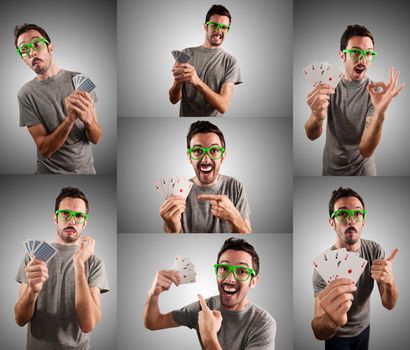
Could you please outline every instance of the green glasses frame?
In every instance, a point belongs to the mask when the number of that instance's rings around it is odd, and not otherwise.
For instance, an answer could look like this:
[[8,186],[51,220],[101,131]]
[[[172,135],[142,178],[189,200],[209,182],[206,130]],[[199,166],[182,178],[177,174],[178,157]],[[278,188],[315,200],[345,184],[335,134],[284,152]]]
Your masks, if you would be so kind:
[[[44,47],[44,43],[49,44],[49,42],[44,38],[37,38],[30,42],[31,43],[24,44],[17,48],[16,51],[19,56],[24,57],[28,56],[30,52],[30,48],[31,49],[35,51],[41,51]],[[37,47],[33,46],[39,43],[41,43],[41,47],[35,48]],[[27,51],[26,53],[22,53],[21,50],[23,49],[27,49]]]
[[[222,147],[214,145],[208,148],[203,147],[199,146],[195,146],[188,149],[189,155],[190,153],[190,158],[194,159],[195,160],[202,160],[206,153],[207,155],[208,153],[209,158],[213,160],[217,160],[221,158],[222,157],[225,150],[224,147]],[[192,155],[195,150],[200,150],[204,153],[201,154],[203,155],[198,158]],[[216,150],[217,149],[220,153],[221,154],[217,157],[214,157],[211,153],[212,150]]]
[[[363,209],[350,210],[346,209],[341,209],[333,212],[331,216],[332,220],[334,218],[339,222],[344,222],[348,221],[351,216],[355,221],[356,222],[362,222],[365,220],[367,211]],[[338,214],[343,213],[347,215],[348,216],[340,218]],[[360,213],[363,217],[363,219],[360,219],[355,216]]]
[[[73,216],[76,223],[79,224],[85,223],[85,222],[88,218],[89,214],[84,212],[79,212],[73,211],[66,209],[60,209],[55,212],[58,216],[61,221],[64,222],[68,222]],[[69,215],[68,219],[62,217],[61,213],[68,213]],[[77,217],[80,213],[81,217]]]
[[[214,31],[218,29],[222,30],[223,32],[227,32],[229,31],[231,27],[230,25],[228,26],[224,24],[219,23],[210,21],[209,21],[205,23],[209,26],[209,25],[213,26],[212,30]],[[216,25],[216,29],[215,27]]]
[[[251,276],[256,276],[256,272],[251,268],[244,266],[236,266],[225,264],[214,264],[215,273],[218,278],[222,278],[224,279],[228,277],[232,272],[233,274],[235,279],[242,282],[247,281],[250,277]],[[239,279],[236,274],[236,269],[245,269],[248,273],[248,275],[246,279]],[[218,275],[218,268],[220,267],[224,267],[228,269],[227,275],[223,276]]]
[[[361,61],[359,60],[363,57],[365,57],[366,61],[367,61],[371,62],[374,61],[378,53],[372,50],[363,50],[356,48],[354,49],[346,49],[341,52],[345,53],[349,53],[350,58],[354,61]],[[360,53],[359,57],[357,59],[357,54],[358,54]],[[370,56],[368,55],[370,52]]]

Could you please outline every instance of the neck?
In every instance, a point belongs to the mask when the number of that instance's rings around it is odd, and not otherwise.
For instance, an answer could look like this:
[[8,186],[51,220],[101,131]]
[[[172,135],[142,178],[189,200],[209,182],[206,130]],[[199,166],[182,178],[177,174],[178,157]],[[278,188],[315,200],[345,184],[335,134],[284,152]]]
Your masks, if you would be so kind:
[[205,40],[204,44],[203,45],[204,48],[209,49],[218,49],[220,48],[220,44],[219,46],[214,46],[210,45],[209,41]]
[[361,241],[360,239],[355,243],[351,245],[343,243],[341,240],[337,239],[336,243],[335,244],[336,249],[346,248],[347,251],[355,251],[359,250],[361,245]]
[[64,241],[57,235],[54,241],[54,243],[67,246],[78,246],[80,244],[79,241],[79,240],[72,242],[66,242]]
[[224,305],[221,303],[221,308],[228,311],[241,311],[245,309],[245,308],[249,303],[249,301],[247,297],[245,297],[241,302],[231,307],[228,307]]
[[52,63],[49,68],[45,73],[41,74],[37,74],[37,79],[40,80],[45,80],[53,77],[56,76],[61,69],[54,63]]
[[194,177],[193,180],[196,185],[200,187],[210,187],[214,185],[218,182],[219,178],[220,175],[218,174],[213,182],[211,183],[204,184],[200,182],[197,176]]

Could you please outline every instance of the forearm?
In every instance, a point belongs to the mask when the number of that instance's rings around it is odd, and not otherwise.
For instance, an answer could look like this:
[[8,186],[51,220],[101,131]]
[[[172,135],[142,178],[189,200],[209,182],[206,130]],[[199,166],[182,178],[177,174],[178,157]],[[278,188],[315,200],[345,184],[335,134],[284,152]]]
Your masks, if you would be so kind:
[[86,129],[86,133],[88,140],[94,144],[98,144],[101,140],[102,136],[102,130],[96,118],[96,116],[95,115],[91,122],[87,123],[84,123]]
[[320,340],[327,340],[331,338],[335,335],[337,331],[340,327],[331,319],[328,317],[326,313],[325,313],[320,316],[314,318],[311,323],[311,326],[315,337]]
[[382,299],[382,303],[384,307],[390,310],[393,309],[397,302],[398,296],[398,291],[396,283],[395,284],[395,280],[392,285],[384,285],[381,298]]
[[158,324],[158,322],[162,315],[159,309],[158,301],[159,297],[160,296],[154,296],[150,294],[148,294],[146,302],[144,308],[144,325],[147,329],[151,330],[155,330],[159,329]]
[[169,93],[169,99],[172,104],[175,104],[181,100],[182,96],[182,92],[183,82],[178,82],[174,80],[173,86],[170,88]]
[[17,324],[22,327],[33,318],[35,311],[36,307],[36,303],[39,293],[34,293],[29,287],[27,289],[22,297],[15,306],[15,319]]
[[234,219],[230,221],[232,228],[232,232],[235,233],[250,233],[252,232],[251,229],[244,219],[243,219],[241,215],[239,213],[239,215],[234,218]]
[[376,114],[373,116],[367,118],[364,132],[359,146],[360,154],[364,157],[370,157],[373,153],[380,142],[385,116],[381,114]]
[[216,335],[208,339],[204,340],[202,339],[204,347],[207,350],[223,350],[222,347],[221,347]]
[[68,114],[61,124],[51,133],[45,136],[41,137],[40,141],[37,145],[40,152],[44,157],[50,157],[58,150],[63,146],[66,141],[71,130],[75,122],[76,117],[69,115]]
[[305,125],[305,131],[308,138],[313,141],[314,140],[320,137],[323,131],[323,126],[324,120],[320,120],[316,118],[312,114],[306,122]]
[[207,85],[202,81],[200,80],[198,84],[195,87],[204,97],[209,104],[223,114],[226,113],[229,105],[229,98],[221,95],[215,92]]
[[74,263],[75,279],[75,305],[77,316],[79,320],[80,327],[83,332],[87,333],[93,330],[96,324],[100,318],[100,311],[98,306],[95,302],[93,297],[85,275],[85,269],[84,264]]

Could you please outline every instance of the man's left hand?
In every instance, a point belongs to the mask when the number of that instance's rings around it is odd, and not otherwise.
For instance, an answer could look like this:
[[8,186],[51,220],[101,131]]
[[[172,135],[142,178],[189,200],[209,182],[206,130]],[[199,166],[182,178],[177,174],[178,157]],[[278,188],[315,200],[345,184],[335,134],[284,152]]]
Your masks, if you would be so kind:
[[198,315],[198,322],[199,330],[203,343],[207,343],[208,341],[215,340],[219,331],[221,327],[222,321],[222,316],[220,311],[216,310],[210,310],[201,294],[198,294],[198,298],[201,306],[201,310]]
[[70,96],[70,104],[71,108],[75,111],[79,119],[86,125],[92,124],[96,118],[96,112],[94,107],[94,103],[92,98],[88,92],[80,90],[75,90]]
[[388,285],[394,285],[394,277],[392,271],[392,262],[399,251],[399,249],[395,248],[387,259],[384,260],[380,259],[373,261],[373,265],[371,267],[371,276],[376,282]]
[[235,222],[236,218],[241,218],[241,214],[231,201],[228,196],[224,195],[199,195],[197,198],[201,200],[209,200],[211,204],[212,214],[217,217],[221,219],[229,221],[231,223]]
[[177,82],[186,81],[190,83],[194,86],[198,86],[201,82],[200,78],[199,78],[195,69],[193,66],[187,63],[183,63],[185,64],[176,64],[173,69],[172,71],[174,76],[174,78]]
[[86,261],[94,254],[95,243],[94,239],[88,236],[85,236],[81,239],[80,248],[73,256],[73,259],[75,264],[77,263],[82,265],[83,266]]

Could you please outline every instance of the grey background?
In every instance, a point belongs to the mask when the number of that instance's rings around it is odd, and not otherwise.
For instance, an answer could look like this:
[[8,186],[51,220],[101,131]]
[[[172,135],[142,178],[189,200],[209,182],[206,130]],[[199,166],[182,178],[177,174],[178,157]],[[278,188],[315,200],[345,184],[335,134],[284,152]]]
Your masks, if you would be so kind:
[[410,71],[408,61],[410,53],[410,42],[407,37],[410,30],[408,18],[408,5],[404,0],[393,0],[384,2],[368,0],[359,1],[347,0],[342,2],[321,0],[310,2],[295,0],[294,5],[293,72],[294,160],[294,175],[321,175],[322,169],[322,157],[325,140],[325,130],[319,139],[312,142],[305,135],[304,124],[310,115],[310,110],[306,102],[306,97],[313,88],[301,72],[304,66],[315,61],[328,61],[343,70],[344,66],[338,55],[340,38],[347,25],[356,23],[365,25],[373,34],[375,41],[375,49],[379,54],[376,60],[369,69],[368,76],[375,81],[387,81],[390,65],[401,71],[400,82],[405,82],[407,86],[391,104],[388,110],[388,117],[384,124],[382,137],[376,152],[376,163],[378,175],[387,176],[410,175],[410,163],[408,159],[410,148],[410,139],[407,134],[410,127],[410,120],[408,116],[410,93]]
[[[195,331],[185,327],[181,327],[153,332],[143,328],[143,309],[147,294],[151,286],[156,272],[162,269],[170,269],[176,254],[188,257],[195,266],[197,273],[197,282],[178,287],[172,286],[169,291],[162,293],[159,300],[160,311],[165,313],[182,307],[197,300],[197,293],[202,294],[205,298],[215,295],[219,295],[212,265],[216,262],[217,254],[224,241],[233,235],[211,235],[207,234],[178,236],[172,235],[147,235],[119,234],[118,247],[120,252],[118,264],[119,269],[118,330],[118,349],[164,349],[165,344],[170,344],[172,349],[189,350],[200,348]],[[246,236],[245,239],[254,246],[260,258],[260,280],[257,286],[249,292],[250,300],[268,311],[275,319],[277,323],[276,349],[292,349],[292,282],[290,277],[292,272],[292,234],[260,234]]]
[[[213,121],[224,134],[226,142],[226,158],[221,167],[220,173],[231,176],[242,182],[250,204],[252,228],[254,232],[264,233],[281,232],[292,232],[292,150],[291,119],[287,118],[220,118]],[[186,135],[190,125],[197,119],[189,118],[119,118],[118,165],[118,231],[138,233],[163,232],[163,222],[159,214],[159,208],[165,199],[154,189],[154,183],[167,176],[181,176],[188,179],[195,175],[186,155]]]
[[361,195],[365,203],[368,214],[362,237],[378,242],[386,252],[386,257],[396,247],[401,248],[393,263],[393,272],[399,289],[399,299],[394,309],[389,311],[382,306],[376,283],[371,297],[370,318],[371,329],[370,334],[370,349],[374,350],[397,349],[407,348],[408,340],[408,327],[410,316],[409,310],[410,286],[408,282],[408,267],[410,263],[408,221],[410,209],[410,178],[387,178],[379,177],[375,178],[321,177],[296,177],[294,189],[293,275],[293,286],[294,294],[293,315],[294,349],[300,349],[307,350],[324,348],[324,343],[315,339],[312,332],[310,323],[314,314],[314,301],[312,281],[313,268],[311,261],[322,252],[335,243],[335,233],[328,224],[328,204],[332,191],[340,186],[351,187]]
[[0,15],[0,34],[2,78],[0,83],[1,95],[0,100],[2,108],[0,114],[0,174],[33,174],[36,169],[36,146],[27,129],[19,127],[19,111],[16,92],[27,82],[35,78],[35,73],[16,55],[13,33],[15,26],[25,22],[34,23],[42,27],[48,32],[55,47],[54,58],[58,66],[67,70],[82,72],[90,77],[97,86],[98,103],[96,103],[97,116],[103,130],[103,138],[100,144],[93,146],[96,173],[115,174],[116,170],[116,118],[117,114],[116,57],[116,0],[103,1],[93,0],[88,1],[70,0],[54,1],[50,0],[30,1],[26,0],[18,1],[2,1],[3,9]]
[[118,0],[118,115],[122,117],[167,117],[179,115],[179,104],[173,105],[169,102],[168,91],[173,82],[171,70],[174,63],[171,50],[203,45],[205,34],[203,27],[206,13],[215,2],[227,7],[232,17],[232,28],[222,45],[223,49],[237,58],[240,64],[244,83],[235,87],[231,104],[225,116],[248,117],[253,115],[264,117],[290,117],[292,112],[292,1],[284,0],[270,0],[202,1],[180,0],[171,1],[161,0],[142,1]]
[[14,321],[14,307],[18,299],[19,284],[15,280],[15,276],[26,251],[22,243],[26,239],[31,238],[53,242],[56,235],[56,229],[53,220],[54,202],[62,187],[77,186],[85,193],[89,201],[90,209],[89,223],[83,233],[94,238],[96,242],[95,253],[104,259],[110,288],[109,292],[101,296],[101,304],[102,318],[91,335],[91,344],[93,348],[112,350],[116,341],[117,309],[117,245],[116,222],[116,180],[114,176],[60,176],[46,175],[39,177],[31,175],[1,175],[0,180],[0,208],[2,216],[2,222],[1,226],[2,240],[0,247],[0,264],[3,270],[0,304],[1,313],[0,320],[0,336],[2,349],[24,349],[26,342],[27,327],[20,328]]

